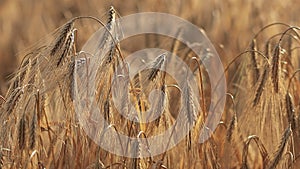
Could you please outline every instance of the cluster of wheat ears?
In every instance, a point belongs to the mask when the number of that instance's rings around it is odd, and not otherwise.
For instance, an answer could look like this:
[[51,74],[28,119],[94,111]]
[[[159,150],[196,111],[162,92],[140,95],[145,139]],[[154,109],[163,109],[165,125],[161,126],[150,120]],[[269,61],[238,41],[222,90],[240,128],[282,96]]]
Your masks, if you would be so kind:
[[[300,65],[298,56],[299,42],[300,37],[298,33],[300,28],[281,23],[275,23],[264,27],[255,35],[247,49],[232,60],[225,68],[227,83],[226,103],[221,120],[209,139],[203,143],[198,142],[199,134],[209,113],[214,113],[208,111],[211,90],[209,78],[200,60],[195,59],[195,53],[175,39],[171,40],[167,43],[163,38],[147,37],[145,39],[156,44],[169,44],[168,50],[182,58],[194,71],[193,75],[197,80],[200,91],[200,98],[196,98],[188,81],[183,90],[179,88],[172,77],[159,69],[167,65],[163,54],[158,56],[147,64],[150,68],[140,72],[130,81],[123,81],[128,87],[125,93],[118,97],[122,100],[121,111],[126,114],[131,114],[130,102],[141,114],[150,107],[161,116],[151,123],[138,123],[133,120],[129,120],[118,113],[112,99],[112,84],[114,73],[120,65],[126,65],[125,56],[122,44],[115,38],[118,34],[115,22],[117,15],[115,10],[112,6],[107,15],[107,20],[106,24],[94,17],[79,17],[72,19],[37,44],[30,48],[22,57],[22,61],[17,72],[12,75],[11,84],[6,95],[0,97],[0,122],[1,126],[0,155],[0,168],[153,168],[244,168],[296,168],[300,166],[298,158],[300,154],[300,132],[299,97],[300,87],[298,69]],[[194,126],[186,137],[175,147],[159,155],[151,156],[144,158],[129,158],[115,155],[104,150],[87,135],[80,124],[75,111],[74,100],[79,99],[74,88],[89,88],[87,82],[81,83],[75,87],[77,69],[88,68],[90,58],[97,57],[101,54],[101,59],[95,70],[95,95],[97,101],[96,105],[109,125],[104,125],[102,133],[97,133],[95,137],[109,137],[104,134],[109,128],[133,138],[148,138],[163,132],[176,122],[179,110],[184,113],[186,123]],[[106,29],[106,33],[96,42],[99,51],[106,47],[110,48],[108,53],[95,52],[91,53],[77,52],[76,43],[76,22],[80,20],[93,20]],[[138,157],[141,151],[147,150],[147,142],[136,142],[137,148],[131,147],[126,147],[127,144],[118,140],[111,140],[121,145],[124,151],[130,151]],[[150,106],[147,98],[154,88],[163,92]],[[276,26],[280,32],[268,37],[264,33]],[[161,144],[167,144],[173,140],[171,136],[169,139],[161,140]],[[238,69],[232,70],[232,64],[238,64]],[[124,77],[128,75],[128,69],[123,69]],[[200,110],[195,109],[196,105],[200,105]],[[180,96],[188,96],[180,101]]]

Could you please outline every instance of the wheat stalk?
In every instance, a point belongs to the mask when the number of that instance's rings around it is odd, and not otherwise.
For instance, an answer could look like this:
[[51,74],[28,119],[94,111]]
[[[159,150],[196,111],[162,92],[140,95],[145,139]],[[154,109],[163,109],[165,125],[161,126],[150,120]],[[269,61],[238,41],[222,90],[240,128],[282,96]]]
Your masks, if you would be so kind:
[[257,53],[253,51],[257,51],[258,50],[257,48],[256,39],[253,39],[250,46],[251,54],[251,59],[253,66],[254,70],[253,79],[253,84],[254,84],[258,81],[260,74],[258,67],[257,60],[256,62]]

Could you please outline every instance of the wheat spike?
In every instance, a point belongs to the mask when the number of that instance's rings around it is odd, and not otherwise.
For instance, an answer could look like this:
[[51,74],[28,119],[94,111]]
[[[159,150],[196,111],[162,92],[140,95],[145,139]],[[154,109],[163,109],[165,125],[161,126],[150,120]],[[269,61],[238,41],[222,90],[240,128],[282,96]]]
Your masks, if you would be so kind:
[[279,163],[284,152],[284,150],[287,144],[292,131],[291,132],[291,127],[289,126],[285,131],[282,137],[281,142],[277,150],[269,164],[268,169],[275,169]]
[[291,126],[292,131],[294,131],[296,127],[296,122],[295,113],[294,106],[292,101],[292,97],[291,97],[290,93],[287,93],[285,97],[286,107],[288,118],[289,123]]
[[62,47],[64,44],[67,38],[72,31],[72,30],[74,26],[74,20],[72,20],[70,21],[64,25],[59,34],[59,36],[56,40],[54,45],[50,52],[50,55],[53,56],[60,50],[62,49]]
[[32,120],[30,126],[30,130],[29,141],[29,145],[30,149],[34,149],[36,142],[36,137],[37,121],[37,114],[36,109],[34,109],[33,116],[31,120]]
[[266,68],[265,68],[260,82],[258,87],[256,91],[255,97],[253,101],[253,106],[256,106],[259,102],[262,94],[265,87],[266,82],[268,78],[269,68],[267,65]]
[[272,81],[274,86],[274,90],[277,94],[279,90],[279,84],[278,86],[279,80],[279,69],[280,55],[281,49],[280,45],[276,45],[276,48],[275,46],[272,62]]
[[148,76],[148,80],[153,81],[157,75],[160,70],[161,67],[162,69],[164,62],[165,64],[165,59],[166,55],[165,53],[160,55],[155,59],[155,62],[154,60],[153,65],[151,70]]
[[57,63],[57,66],[59,66],[62,62],[65,57],[66,59],[66,57],[70,52],[74,44],[75,32],[74,34],[75,30],[74,28],[67,36],[66,41],[64,46],[63,51]]
[[19,122],[18,135],[18,137],[19,149],[22,150],[25,148],[26,134],[26,123],[25,114],[24,112]]

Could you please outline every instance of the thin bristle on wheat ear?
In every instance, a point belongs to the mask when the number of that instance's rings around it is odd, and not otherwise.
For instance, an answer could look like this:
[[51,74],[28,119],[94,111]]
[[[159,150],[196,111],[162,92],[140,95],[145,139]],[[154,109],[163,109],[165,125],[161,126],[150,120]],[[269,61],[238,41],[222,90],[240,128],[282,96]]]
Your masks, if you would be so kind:
[[121,109],[122,113],[126,113],[125,114],[130,113],[128,112],[129,110],[129,96],[128,87],[129,85],[127,77],[128,78],[127,76],[125,79],[125,76],[119,76],[122,78],[122,82],[121,82],[125,87],[124,91],[125,90],[124,94],[122,94],[121,99]]
[[247,162],[248,156],[249,146],[252,140],[254,140],[256,145],[257,145],[258,148],[263,160],[264,164],[265,167],[265,165],[268,161],[268,153],[265,147],[264,148],[264,144],[261,141],[258,136],[254,135],[251,136],[249,136],[244,144],[243,152],[242,163],[242,167],[240,168],[244,169],[248,169],[249,168]]
[[12,113],[19,101],[24,92],[22,87],[17,87],[19,88],[14,89],[12,93],[10,93],[10,94],[5,105],[7,107],[5,108],[7,113],[10,114]]
[[251,52],[250,51],[251,55],[251,59],[254,70],[253,79],[253,85],[258,81],[260,74],[258,67],[257,60],[256,62],[257,55],[256,57],[257,53],[255,51],[259,50],[257,48],[257,46],[256,39],[253,39],[250,46]]
[[[250,52],[254,52],[258,54],[257,56],[261,56],[264,60],[266,63],[266,64],[270,65],[268,58],[261,52],[259,51],[253,51],[247,50],[243,52],[234,57],[229,63],[224,70],[224,73],[228,71],[231,65],[237,61],[237,59],[238,59],[242,56]],[[220,84],[221,80],[225,77],[224,76],[220,76],[218,79],[217,84]],[[213,90],[217,90],[215,89],[219,86],[217,85],[216,85]]]
[[[138,141],[139,156],[142,157],[146,151],[150,156],[149,157],[150,163],[154,162],[153,161],[152,157],[154,157],[151,154],[150,147],[147,135],[146,136],[145,132],[141,131],[137,134],[137,137],[136,137]],[[145,138],[143,139],[140,138]]]
[[[166,93],[166,86],[164,85],[162,85],[160,89],[162,93],[157,100],[158,101],[154,111],[157,111],[153,114],[162,114],[164,111],[166,107],[167,98]],[[155,121],[157,127],[158,126],[159,126],[160,121],[161,117],[160,115]]]
[[272,81],[274,86],[274,90],[277,94],[279,90],[279,63],[281,48],[279,44],[275,46],[272,62]]
[[273,157],[268,166],[268,169],[275,169],[279,163],[283,154],[283,153],[288,141],[291,134],[292,133],[291,126],[289,126],[285,131],[281,140],[280,146],[279,147]]
[[74,77],[75,73],[76,61],[74,58],[69,64],[68,66],[69,80],[68,79],[69,85],[69,93],[71,100],[74,100],[75,98],[75,75]]
[[19,71],[20,71],[16,77],[15,81],[13,82],[14,86],[14,88],[19,87],[21,87],[23,82],[24,82],[25,77],[28,71],[29,73],[30,69],[30,65],[31,67],[30,60],[31,59],[27,59],[21,64],[21,68],[20,66]]
[[275,26],[280,26],[278,25],[284,26],[289,28],[291,26],[285,23],[280,22],[276,22],[274,23],[273,23],[266,25],[263,27],[257,32],[255,33],[257,34],[255,34],[253,39],[256,39],[261,33],[262,35],[262,32],[267,30],[267,29],[272,27]]
[[1,108],[2,104],[6,102],[6,100],[1,94],[0,96],[0,100],[3,100],[1,101],[0,102],[0,106]]

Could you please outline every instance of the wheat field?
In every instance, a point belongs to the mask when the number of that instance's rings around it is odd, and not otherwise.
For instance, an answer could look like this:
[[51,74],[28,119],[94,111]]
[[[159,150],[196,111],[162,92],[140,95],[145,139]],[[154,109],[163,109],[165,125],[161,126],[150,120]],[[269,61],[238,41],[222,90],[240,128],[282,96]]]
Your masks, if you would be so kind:
[[[233,169],[237,168],[248,169],[300,168],[300,60],[298,56],[300,45],[299,7],[297,1],[261,0],[252,1],[232,0],[227,1],[181,0],[168,1],[164,0],[144,1],[90,1],[68,0],[39,1],[4,0],[0,2],[0,92],[0,168],[35,168],[39,169],[62,168],[86,168],[171,169]],[[112,24],[115,19],[139,12],[162,12],[172,14],[185,19],[203,30],[214,46],[223,64],[226,81],[225,107],[215,130],[207,128],[211,135],[205,142],[199,143],[198,138],[210,114],[209,107],[213,89],[209,75],[204,65],[186,45],[173,38],[151,34],[135,36],[120,42],[116,39],[120,32]],[[168,66],[165,54],[159,54],[151,60],[145,61],[146,69],[137,73],[132,79],[126,80],[129,73],[127,58],[133,53],[144,48],[161,48],[177,55],[193,71],[192,76],[197,79],[195,83],[199,90],[198,95],[188,80],[181,89],[171,75],[159,69]],[[148,139],[165,131],[171,126],[177,123],[179,117],[193,127],[186,136],[176,146],[160,154],[152,155],[149,148]],[[102,148],[93,138],[97,138],[102,143],[120,146],[123,151],[129,151],[137,158],[132,158],[115,154]],[[92,104],[99,109],[100,114],[92,114],[80,104],[90,92],[94,95],[96,102]],[[95,134],[92,138],[82,125],[81,116],[93,122],[102,115],[109,124],[93,125],[87,126]],[[144,112],[151,108],[153,114],[160,113],[160,117],[149,123],[137,123],[133,118],[142,118]],[[138,140],[132,148],[122,141],[119,135],[125,135]],[[93,41],[87,41],[98,29],[105,27],[106,33]],[[140,116],[126,118],[118,112],[117,106],[121,106],[121,112],[132,116],[133,109],[138,110]],[[162,93],[153,103],[148,100],[153,89]],[[161,139],[160,143],[167,146],[174,141],[172,135],[167,139]],[[126,86],[122,93],[116,93],[114,84]],[[107,134],[109,130],[117,133],[117,139],[111,139]],[[91,76],[85,71],[90,65],[96,66]],[[96,78],[79,81],[82,74]],[[98,56],[102,56],[95,65],[90,61]],[[120,105],[114,103],[114,96],[121,99]],[[81,49],[101,51],[90,54]],[[171,68],[182,74],[179,65]],[[108,48],[109,53],[100,53],[103,48]],[[115,77],[115,72],[121,72],[122,76]],[[97,128],[103,128],[102,132],[97,132]],[[90,88],[90,83],[95,84],[94,88]],[[220,100],[211,100],[216,104]]]

